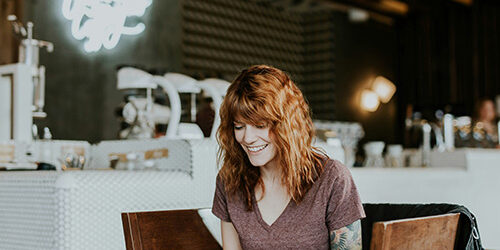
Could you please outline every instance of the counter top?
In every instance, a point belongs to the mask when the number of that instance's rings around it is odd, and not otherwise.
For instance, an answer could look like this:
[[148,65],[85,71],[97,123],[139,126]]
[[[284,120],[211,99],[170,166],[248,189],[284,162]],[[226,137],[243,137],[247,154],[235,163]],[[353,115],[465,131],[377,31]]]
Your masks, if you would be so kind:
[[[364,203],[451,203],[463,205],[473,212],[477,219],[482,242],[484,248],[500,249],[500,228],[500,216],[498,216],[498,207],[500,207],[500,199],[498,195],[500,191],[500,150],[492,149],[458,149],[453,152],[441,153],[440,161],[444,165],[435,165],[431,167],[393,168],[374,168],[366,167],[350,169]],[[453,162],[461,164],[453,166]]]
[[[0,171],[0,226],[0,249],[124,249],[123,233],[119,214],[124,211],[136,211],[186,208],[209,207],[212,201],[216,172],[216,148],[202,143],[196,146],[192,157],[193,172],[171,171],[121,171],[91,170],[58,172],[54,171]],[[499,249],[500,219],[498,215],[500,184],[500,151],[488,149],[458,149],[453,152],[442,153],[440,159],[443,164],[425,168],[373,168],[367,167],[350,169],[364,203],[452,203],[464,205],[474,213],[477,218],[482,242],[485,248]],[[457,166],[453,162],[462,163]]]

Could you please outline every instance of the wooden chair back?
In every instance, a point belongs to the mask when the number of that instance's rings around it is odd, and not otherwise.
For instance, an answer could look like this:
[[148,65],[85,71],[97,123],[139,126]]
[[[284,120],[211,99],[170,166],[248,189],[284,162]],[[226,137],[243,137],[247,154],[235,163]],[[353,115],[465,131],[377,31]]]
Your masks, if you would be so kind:
[[455,240],[460,213],[423,217],[407,219],[379,222],[374,223],[372,232],[372,236],[370,250],[391,250],[402,249],[409,250],[416,249],[420,250],[433,249],[438,249],[442,250],[449,249],[454,249]]
[[134,212],[122,213],[122,220],[127,250],[145,250],[168,249],[221,249],[221,247],[208,230],[196,210],[173,210],[169,211],[145,212]]

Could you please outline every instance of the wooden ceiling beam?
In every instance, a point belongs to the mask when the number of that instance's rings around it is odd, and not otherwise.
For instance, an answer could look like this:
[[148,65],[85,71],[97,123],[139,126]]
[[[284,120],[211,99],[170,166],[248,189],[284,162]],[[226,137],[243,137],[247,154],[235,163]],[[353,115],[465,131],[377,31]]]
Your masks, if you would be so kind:
[[407,4],[403,2],[395,0],[382,0],[378,2],[378,8],[382,10],[383,11],[390,12],[401,15],[406,15],[408,12],[409,8]]
[[339,3],[357,8],[363,9],[385,15],[396,16],[406,16],[409,10],[408,4],[404,2],[396,0],[323,0],[323,2],[335,3]]
[[453,0],[451,1],[455,2],[469,6],[472,6],[473,2],[473,0]]

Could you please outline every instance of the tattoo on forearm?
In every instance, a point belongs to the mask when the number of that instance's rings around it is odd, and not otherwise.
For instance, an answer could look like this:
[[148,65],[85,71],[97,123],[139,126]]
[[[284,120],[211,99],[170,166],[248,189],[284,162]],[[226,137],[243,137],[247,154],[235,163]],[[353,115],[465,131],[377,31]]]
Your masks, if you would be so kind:
[[333,250],[358,250],[362,249],[361,232],[361,226],[360,219],[347,226],[331,232],[330,235],[330,248]]

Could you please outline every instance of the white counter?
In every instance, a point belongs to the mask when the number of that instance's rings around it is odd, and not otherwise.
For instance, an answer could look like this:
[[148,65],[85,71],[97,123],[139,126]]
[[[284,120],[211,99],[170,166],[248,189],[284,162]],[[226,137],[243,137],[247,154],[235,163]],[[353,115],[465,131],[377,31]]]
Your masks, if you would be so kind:
[[[52,171],[0,172],[0,249],[125,249],[120,213],[124,211],[135,211],[209,207],[212,201],[216,174],[215,163],[216,149],[210,141],[191,142],[192,157],[190,161],[193,167],[192,173],[163,171],[147,171],[139,172],[94,170],[58,172]],[[500,208],[500,151],[492,150],[465,149],[440,155],[441,164],[446,164],[446,158],[451,164],[433,168],[402,168],[398,169],[370,168],[351,168],[352,174],[361,194],[362,201],[366,203],[453,203],[465,205],[476,215],[484,247],[500,249],[500,231],[497,227],[500,223],[498,208]],[[171,157],[179,155],[173,148]],[[120,148],[114,144],[112,148]]]
[[488,149],[459,149],[454,152],[444,153],[439,157],[441,166],[437,166],[425,168],[352,168],[351,172],[358,187],[363,203],[452,203],[466,206],[476,216],[483,246],[490,249],[500,249],[500,209],[500,150]]
[[[208,140],[189,141],[190,148],[180,148],[191,152],[192,158],[186,159],[191,165],[188,171],[172,170],[174,163],[165,171],[148,170],[144,171],[96,170],[72,171],[11,171],[0,172],[0,249],[81,250],[103,250],[126,249],[121,219],[122,212],[207,208],[211,206],[214,192],[217,167],[215,160],[216,151],[215,142]],[[177,152],[172,148],[168,162],[186,162],[175,160]],[[113,145],[116,150],[128,150],[118,145]],[[171,142],[165,142],[163,147],[169,147]],[[103,161],[104,166],[109,163]]]

